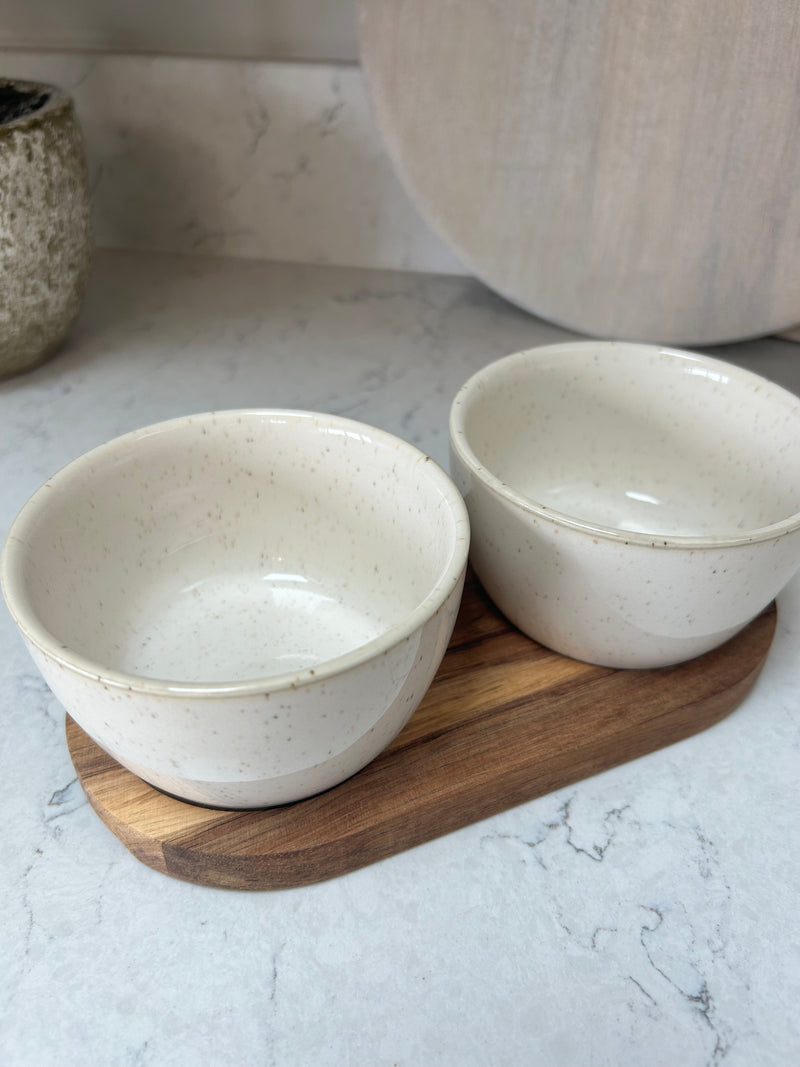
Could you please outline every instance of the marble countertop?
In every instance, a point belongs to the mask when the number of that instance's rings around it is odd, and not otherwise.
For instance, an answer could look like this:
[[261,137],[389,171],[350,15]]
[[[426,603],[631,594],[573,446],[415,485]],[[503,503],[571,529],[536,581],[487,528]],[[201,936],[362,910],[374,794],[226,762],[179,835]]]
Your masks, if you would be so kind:
[[[100,822],[84,799],[65,747],[63,711],[41,681],[4,608],[0,608],[0,690],[2,791],[0,961],[0,1057],[5,1065],[420,1065],[747,1065],[800,1063],[800,797],[800,577],[781,595],[776,639],[755,690],[731,716],[704,734],[345,877],[294,891],[242,893],[213,890],[169,879],[138,863]],[[346,414],[404,436],[447,465],[447,415],[452,394],[472,371],[509,351],[570,336],[511,307],[470,279],[133,253],[99,253],[85,309],[63,353],[38,370],[0,385],[0,536],[28,496],[57,468],[98,443],[138,426],[185,413],[240,406],[300,407]],[[767,338],[716,351],[800,392],[800,348]]]

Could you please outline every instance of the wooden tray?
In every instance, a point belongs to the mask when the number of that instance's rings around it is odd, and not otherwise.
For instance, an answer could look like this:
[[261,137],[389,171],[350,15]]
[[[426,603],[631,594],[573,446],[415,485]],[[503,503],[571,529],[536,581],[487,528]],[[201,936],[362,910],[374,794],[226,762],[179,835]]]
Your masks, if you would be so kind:
[[167,797],[122,768],[67,717],[66,730],[70,755],[89,801],[102,820],[140,861],[168,875],[208,886],[241,889],[289,888],[316,882],[362,867],[694,734],[723,718],[740,703],[755,681],[770,649],[777,618],[774,604],[725,646],[683,665],[651,671],[618,670],[588,665],[553,653],[523,636],[495,610],[474,579],[469,579],[450,647],[428,694],[405,729],[379,758],[348,781],[321,795],[280,808],[245,812],[208,809]]

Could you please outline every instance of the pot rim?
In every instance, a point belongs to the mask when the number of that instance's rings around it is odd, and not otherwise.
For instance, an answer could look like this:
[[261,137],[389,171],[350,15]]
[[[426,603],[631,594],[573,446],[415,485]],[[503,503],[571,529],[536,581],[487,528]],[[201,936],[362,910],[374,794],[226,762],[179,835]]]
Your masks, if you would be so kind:
[[24,93],[38,93],[47,98],[34,110],[7,121],[0,120],[0,133],[34,127],[51,115],[70,109],[73,105],[71,97],[64,89],[50,83],[14,78],[0,78],[0,91],[4,88],[12,88]]

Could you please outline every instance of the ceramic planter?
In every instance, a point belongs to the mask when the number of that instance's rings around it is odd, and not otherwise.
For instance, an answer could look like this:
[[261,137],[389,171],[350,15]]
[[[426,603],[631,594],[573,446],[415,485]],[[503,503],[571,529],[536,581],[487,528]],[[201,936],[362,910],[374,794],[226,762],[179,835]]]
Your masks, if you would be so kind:
[[0,379],[34,367],[56,351],[79,310],[87,278],[91,247],[89,200],[86,164],[81,133],[70,97],[58,88],[42,84],[0,79]]

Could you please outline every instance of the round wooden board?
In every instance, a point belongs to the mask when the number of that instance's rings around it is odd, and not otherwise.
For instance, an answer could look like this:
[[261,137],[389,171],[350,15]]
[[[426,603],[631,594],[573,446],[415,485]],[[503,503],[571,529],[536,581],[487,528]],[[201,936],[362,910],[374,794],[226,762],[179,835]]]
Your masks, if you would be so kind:
[[510,300],[549,320],[592,335],[676,344],[710,344],[766,334],[796,326],[800,317],[800,5],[756,0],[592,0],[591,4],[525,0],[470,4],[454,0],[360,0],[361,52],[376,116],[397,171],[422,213],[473,273]]
[[719,721],[737,706],[752,687],[767,656],[777,623],[774,604],[725,646],[688,663],[655,671],[624,671],[584,664],[561,656],[529,640],[497,613],[474,578],[469,578],[451,644],[430,690],[406,728],[382,755],[353,778],[326,793],[285,807],[254,811],[223,811],[195,806],[164,795],[125,770],[95,744],[68,715],[66,725],[68,748],[81,783],[96,813],[140,861],[168,875],[212,887],[243,889],[289,888],[331,878],[392,855],[689,736]]

